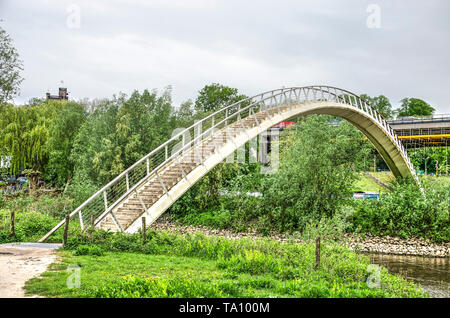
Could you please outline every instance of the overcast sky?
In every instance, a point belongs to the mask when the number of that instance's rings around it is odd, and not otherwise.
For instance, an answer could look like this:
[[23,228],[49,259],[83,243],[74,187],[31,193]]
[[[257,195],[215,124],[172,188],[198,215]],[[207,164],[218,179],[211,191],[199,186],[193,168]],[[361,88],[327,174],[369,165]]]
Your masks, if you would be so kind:
[[308,1],[160,0],[62,1],[58,0],[0,0],[1,26],[11,35],[24,63],[24,81],[16,103],[22,103],[33,97],[44,97],[47,90],[56,95],[61,79],[74,99],[111,97],[119,92],[130,93],[135,89],[160,89],[172,85],[174,105],[194,97],[204,85],[215,82],[234,87],[248,95],[282,87],[322,84],[340,87],[358,94],[386,95],[395,107],[403,97],[415,97],[423,99],[437,109],[437,113],[450,113],[450,1],[351,0],[341,1]]

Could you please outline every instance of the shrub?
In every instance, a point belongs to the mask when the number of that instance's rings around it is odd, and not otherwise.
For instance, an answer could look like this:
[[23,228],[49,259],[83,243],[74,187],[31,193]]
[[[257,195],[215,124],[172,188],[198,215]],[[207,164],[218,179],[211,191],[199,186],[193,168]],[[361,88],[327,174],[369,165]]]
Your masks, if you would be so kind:
[[260,274],[265,273],[277,273],[279,270],[279,262],[272,257],[273,256],[263,254],[261,251],[255,250],[245,250],[240,253],[233,255],[229,258],[221,256],[218,260],[218,266],[223,269],[227,268],[235,272],[240,273]]
[[87,255],[100,256],[104,255],[104,253],[102,249],[99,246],[79,245],[76,249],[74,253],[74,254],[78,256],[83,255]]
[[4,210],[6,211],[0,211],[0,219],[5,220],[0,228],[0,242],[4,243],[8,242],[27,241],[35,241],[44,235],[56,225],[58,221],[52,217],[36,212],[18,212],[15,216],[15,236],[10,238],[10,211]]
[[354,202],[354,213],[348,218],[352,224],[350,228],[351,231],[367,232],[376,235],[385,235],[398,236],[402,238],[421,237],[428,238],[438,242],[450,242],[450,215],[449,211],[450,189],[450,185],[443,185],[440,187],[431,187],[429,183],[425,181],[422,182],[426,195],[422,195],[419,188],[410,180],[398,180],[393,186],[392,192],[388,195],[382,196],[380,200],[366,200],[358,202]]

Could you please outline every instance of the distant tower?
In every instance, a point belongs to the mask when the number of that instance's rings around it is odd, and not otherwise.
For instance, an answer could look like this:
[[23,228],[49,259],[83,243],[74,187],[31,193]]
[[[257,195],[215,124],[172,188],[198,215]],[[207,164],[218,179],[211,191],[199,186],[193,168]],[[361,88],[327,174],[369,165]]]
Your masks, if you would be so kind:
[[57,95],[51,95],[48,91],[46,94],[46,99],[59,100],[68,100],[69,96],[69,93],[67,92],[67,88],[63,87],[59,87],[59,94]]
[[60,100],[68,100],[68,95],[67,88],[60,87],[59,90],[59,96]]

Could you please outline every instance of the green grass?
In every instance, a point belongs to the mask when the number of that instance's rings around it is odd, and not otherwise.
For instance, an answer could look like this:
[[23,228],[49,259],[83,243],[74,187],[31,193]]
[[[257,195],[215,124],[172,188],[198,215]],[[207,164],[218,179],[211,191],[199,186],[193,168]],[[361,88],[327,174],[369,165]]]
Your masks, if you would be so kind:
[[[355,191],[368,191],[385,192],[383,193],[389,192],[385,188],[381,186],[368,176],[363,173],[359,173],[353,189]],[[428,181],[432,183],[437,187],[443,186],[450,185],[450,177],[444,175],[439,177],[431,176],[420,176],[420,179]],[[389,185],[395,179],[392,173],[380,172],[369,172],[384,183]]]
[[[388,190],[380,185],[371,178],[363,173],[359,173],[358,178],[355,182],[353,186],[353,191],[373,191],[386,193]],[[390,182],[394,180],[393,173],[369,172],[384,183],[389,185]]]
[[[15,215],[15,236],[10,236],[11,230],[11,214],[10,210],[4,209],[0,209],[0,243],[19,242],[36,242],[62,220],[49,216],[41,212],[26,210],[22,212],[17,212]],[[62,237],[63,227],[61,227],[46,242],[62,242]],[[78,220],[72,219],[70,222],[69,232],[74,233],[80,232],[80,228]]]
[[[366,282],[370,274],[368,270],[369,259],[338,245],[324,243],[321,252],[321,269],[315,269],[315,253],[314,244],[283,243],[266,239],[257,240],[243,239],[235,240],[199,235],[182,235],[159,231],[151,231],[147,243],[142,245],[139,235],[100,233],[89,234],[85,237],[73,239],[68,246],[71,250],[60,251],[61,262],[51,265],[50,269],[38,278],[34,278],[27,282],[25,287],[27,294],[36,294],[49,297],[423,297],[427,296],[420,288],[400,277],[389,274],[383,267],[380,272],[381,288],[369,288]],[[81,278],[81,287],[72,289],[65,284],[72,273],[66,270],[71,265],[80,266]],[[92,244],[89,240],[97,242],[96,248],[101,248],[103,256],[87,255],[77,255],[78,246]]]

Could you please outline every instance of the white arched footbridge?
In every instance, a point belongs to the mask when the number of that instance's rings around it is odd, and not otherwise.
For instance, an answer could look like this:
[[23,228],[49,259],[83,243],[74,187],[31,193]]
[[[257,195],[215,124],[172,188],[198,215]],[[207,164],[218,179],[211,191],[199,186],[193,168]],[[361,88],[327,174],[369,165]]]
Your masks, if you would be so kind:
[[[291,118],[313,114],[328,114],[346,119],[362,132],[376,148],[392,172],[397,177],[406,177],[410,175],[419,183],[415,170],[400,140],[381,115],[357,95],[342,89],[326,86],[309,86],[278,89],[254,96],[225,107],[217,111],[179,133],[138,161],[93,195],[71,213],[70,217],[78,217],[82,228],[93,221],[95,226],[113,231],[134,232],[140,227],[141,217],[145,216],[148,224],[152,223],[194,184],[212,169],[244,144],[276,124]],[[64,224],[64,219],[40,240],[41,243]]]

